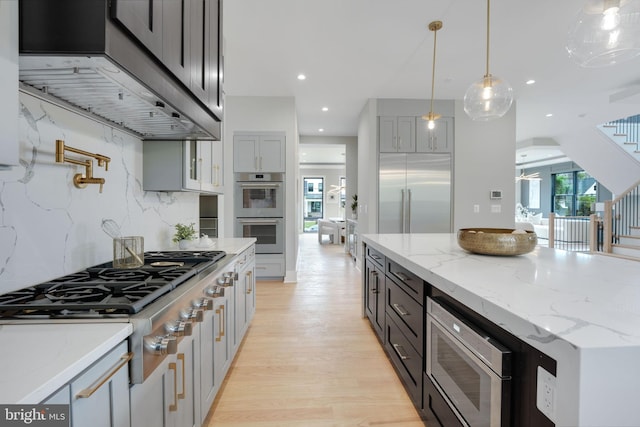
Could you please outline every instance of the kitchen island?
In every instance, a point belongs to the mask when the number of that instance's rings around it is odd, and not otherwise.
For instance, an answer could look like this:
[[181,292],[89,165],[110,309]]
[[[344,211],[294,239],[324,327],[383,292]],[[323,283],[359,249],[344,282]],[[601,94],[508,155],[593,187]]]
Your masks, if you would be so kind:
[[637,280],[640,265],[636,262],[608,257],[538,247],[529,254],[513,257],[498,257],[470,254],[458,246],[455,234],[382,234],[361,236],[363,243],[404,267],[435,288],[551,358],[557,362],[554,423],[558,426],[640,426],[640,410],[638,406],[640,375],[640,288]]

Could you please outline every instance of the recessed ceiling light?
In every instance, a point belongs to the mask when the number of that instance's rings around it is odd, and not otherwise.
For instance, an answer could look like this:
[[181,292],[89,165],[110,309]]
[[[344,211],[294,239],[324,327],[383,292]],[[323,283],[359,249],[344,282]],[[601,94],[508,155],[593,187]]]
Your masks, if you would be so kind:
[[549,113],[544,116],[548,117],[552,117],[554,115],[551,113]]
[[324,129],[323,128],[319,128],[318,131],[320,132],[324,132]]
[[302,74],[300,74],[297,76],[298,80],[304,80],[306,79],[306,75]]
[[330,109],[327,107],[322,107],[322,111],[325,112],[326,112]]
[[535,83],[536,81],[532,79],[528,80],[526,82],[527,85],[531,85]]

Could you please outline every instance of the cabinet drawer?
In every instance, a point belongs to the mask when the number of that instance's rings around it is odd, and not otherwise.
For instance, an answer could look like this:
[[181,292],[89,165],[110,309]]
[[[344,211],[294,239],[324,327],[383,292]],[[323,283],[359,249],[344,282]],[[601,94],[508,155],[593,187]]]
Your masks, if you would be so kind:
[[429,426],[438,427],[464,427],[455,414],[435,387],[429,377],[425,374],[423,374],[423,397],[423,413]]
[[423,354],[424,340],[423,336],[424,326],[424,307],[411,297],[393,281],[388,281],[386,302],[387,300],[386,312],[396,323],[406,337],[411,343],[417,352],[421,355]]
[[422,357],[418,354],[409,341],[404,335],[394,321],[387,314],[386,319],[386,334],[385,346],[388,354],[404,384],[407,391],[415,405],[420,409],[422,406],[422,389],[423,385],[422,372],[423,361]]
[[425,285],[423,280],[413,273],[391,260],[387,260],[387,265],[386,272],[388,277],[389,277],[422,305],[424,304],[424,291]]
[[385,261],[385,256],[380,252],[368,246],[366,248],[366,256],[381,267],[384,267]]

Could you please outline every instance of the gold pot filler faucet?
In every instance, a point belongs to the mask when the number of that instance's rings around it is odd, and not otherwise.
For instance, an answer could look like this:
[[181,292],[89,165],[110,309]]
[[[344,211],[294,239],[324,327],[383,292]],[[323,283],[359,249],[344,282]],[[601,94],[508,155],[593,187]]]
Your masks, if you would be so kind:
[[89,159],[85,160],[79,160],[65,156],[65,151],[68,151],[85,156],[94,158],[98,161],[98,166],[104,166],[106,171],[108,171],[108,165],[111,159],[105,155],[91,153],[78,149],[72,147],[66,146],[63,140],[56,140],[56,152],[55,161],[58,163],[63,163],[65,162],[85,167],[85,174],[80,173],[74,174],[73,183],[78,188],[84,188],[89,184],[100,184],[99,192],[102,193],[103,186],[105,182],[104,178],[93,177],[93,160]]

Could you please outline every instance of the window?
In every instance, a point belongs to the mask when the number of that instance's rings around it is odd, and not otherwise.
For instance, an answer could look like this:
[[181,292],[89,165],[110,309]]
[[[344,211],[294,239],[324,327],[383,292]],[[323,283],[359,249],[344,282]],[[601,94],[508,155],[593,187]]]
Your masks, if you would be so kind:
[[319,218],[323,218],[324,213],[323,198],[323,186],[324,178],[320,177],[303,177],[303,187],[304,191],[303,198],[303,213],[304,223],[303,230],[306,232],[313,232],[317,231],[317,221]]
[[558,215],[563,216],[589,216],[592,212],[591,207],[596,201],[596,192],[597,184],[596,180],[587,173],[583,171],[575,171],[571,172],[552,174],[553,182],[552,200],[553,199],[552,211]]

